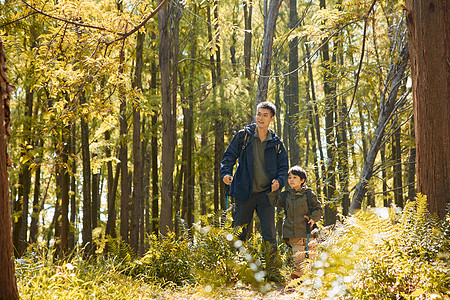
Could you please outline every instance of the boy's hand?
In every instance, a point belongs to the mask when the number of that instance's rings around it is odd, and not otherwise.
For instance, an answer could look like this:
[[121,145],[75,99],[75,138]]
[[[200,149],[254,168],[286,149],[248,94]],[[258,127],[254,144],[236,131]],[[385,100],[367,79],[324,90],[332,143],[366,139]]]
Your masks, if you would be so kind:
[[305,215],[304,216],[304,217],[307,221],[311,228],[315,223],[314,220]]
[[272,182],[271,189],[273,191],[271,192],[276,191],[279,189],[279,183],[275,178]]
[[226,185],[230,185],[233,180],[233,177],[231,175],[227,175],[223,177],[223,181]]

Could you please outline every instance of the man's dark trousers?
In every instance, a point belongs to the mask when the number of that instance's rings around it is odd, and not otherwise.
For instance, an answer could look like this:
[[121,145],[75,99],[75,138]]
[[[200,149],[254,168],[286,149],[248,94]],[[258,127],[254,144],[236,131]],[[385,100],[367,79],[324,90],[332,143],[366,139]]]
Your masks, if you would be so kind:
[[245,242],[249,224],[252,220],[253,214],[255,209],[260,220],[261,230],[261,234],[264,240],[271,243],[274,251],[277,251],[276,231],[274,219],[275,215],[275,208],[270,203],[266,192],[262,192],[258,193],[253,193],[249,200],[235,199],[234,222],[236,227],[242,226],[243,231],[238,237]]

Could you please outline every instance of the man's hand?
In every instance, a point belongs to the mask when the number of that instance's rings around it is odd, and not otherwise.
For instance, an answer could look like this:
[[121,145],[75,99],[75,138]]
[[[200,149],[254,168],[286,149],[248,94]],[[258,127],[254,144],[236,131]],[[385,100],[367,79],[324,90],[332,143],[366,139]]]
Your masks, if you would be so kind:
[[272,182],[271,189],[273,191],[271,192],[276,191],[279,189],[279,183],[275,178]]
[[227,175],[223,177],[223,181],[226,185],[230,185],[233,180],[233,177],[231,175]]

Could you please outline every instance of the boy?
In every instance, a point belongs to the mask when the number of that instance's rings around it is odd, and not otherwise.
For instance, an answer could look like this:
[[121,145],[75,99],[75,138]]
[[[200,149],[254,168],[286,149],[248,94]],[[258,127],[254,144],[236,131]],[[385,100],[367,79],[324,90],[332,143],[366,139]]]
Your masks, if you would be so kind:
[[[292,248],[294,259],[294,270],[291,275],[292,279],[300,278],[303,274],[303,264],[306,254],[307,242],[307,235],[314,224],[320,220],[323,213],[322,206],[315,195],[310,188],[305,185],[307,179],[306,172],[299,166],[293,166],[288,173],[288,181],[289,187],[280,194],[271,191],[268,196],[273,206],[284,207],[285,216],[282,228],[282,237]],[[317,248],[317,244],[314,239],[309,238],[309,251],[314,255]]]

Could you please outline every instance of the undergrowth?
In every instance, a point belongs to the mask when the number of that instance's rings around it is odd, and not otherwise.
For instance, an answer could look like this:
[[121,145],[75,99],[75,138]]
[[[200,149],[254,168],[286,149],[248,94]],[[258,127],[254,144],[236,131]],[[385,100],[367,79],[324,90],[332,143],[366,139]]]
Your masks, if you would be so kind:
[[408,203],[401,214],[397,215],[394,208],[390,209],[388,214],[382,217],[369,210],[365,212],[361,211],[354,216],[347,219],[329,234],[322,246],[316,262],[311,262],[311,272],[304,278],[302,283],[298,280],[290,284],[296,287],[309,299],[450,299],[450,218],[448,214],[445,220],[441,220],[429,214],[425,197],[419,195],[416,201]]
[[[16,260],[16,275],[21,299],[152,299],[170,291],[188,288],[190,293],[200,293],[201,297],[213,299],[231,297],[236,287],[248,287],[263,293],[270,291],[271,286],[267,281],[271,271],[266,262],[271,261],[270,252],[259,234],[254,234],[250,240],[244,243],[236,239],[230,228],[219,228],[199,223],[190,229],[184,228],[181,238],[171,234],[163,239],[155,236],[150,237],[149,250],[143,257],[135,258],[128,247],[118,240],[108,239],[107,243],[111,252],[108,257],[100,256],[84,262],[82,253],[74,253],[69,261],[52,261],[53,253],[35,248],[21,259]],[[322,230],[323,238],[315,261],[307,262],[308,271],[303,278],[292,281],[288,284],[302,294],[303,299],[450,299],[450,217],[440,220],[430,215],[426,209],[426,198],[419,196],[417,201],[408,203],[402,213],[396,213],[394,208],[389,209],[389,213],[380,216],[369,209],[348,218],[328,231]],[[287,278],[290,271],[291,253],[286,245],[280,244],[277,261],[282,274]]]

